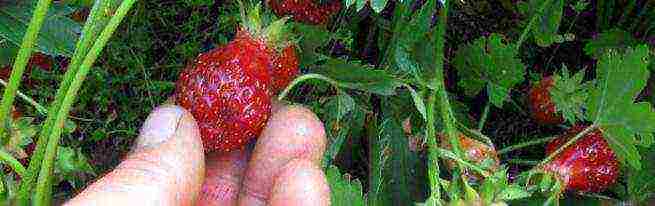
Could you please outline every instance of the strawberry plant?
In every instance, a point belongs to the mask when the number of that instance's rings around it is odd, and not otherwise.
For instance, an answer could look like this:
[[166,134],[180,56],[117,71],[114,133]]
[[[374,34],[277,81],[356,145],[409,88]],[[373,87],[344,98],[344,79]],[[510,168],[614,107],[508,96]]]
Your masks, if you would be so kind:
[[[195,0],[154,2],[127,0],[65,1],[0,1],[0,63],[4,92],[0,105],[0,200],[17,205],[60,203],[80,192],[90,181],[114,168],[128,152],[143,122],[151,110],[173,96],[172,102],[189,110],[198,123],[205,151],[239,151],[256,140],[272,113],[273,103],[282,102],[306,105],[322,120],[328,142],[320,163],[330,189],[331,205],[530,205],[615,204],[649,205],[655,197],[653,151],[655,123],[655,83],[652,72],[653,4],[646,1],[528,0],[511,1],[383,0],[304,0],[228,1]],[[244,5],[260,5],[246,10]]]

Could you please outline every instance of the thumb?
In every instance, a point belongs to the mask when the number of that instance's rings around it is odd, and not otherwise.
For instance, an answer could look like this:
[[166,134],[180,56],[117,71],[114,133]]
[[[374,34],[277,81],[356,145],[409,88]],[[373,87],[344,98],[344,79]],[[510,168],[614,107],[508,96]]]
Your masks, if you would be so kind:
[[145,122],[131,152],[123,162],[115,169],[91,185],[67,204],[72,205],[192,205],[196,199],[204,177],[204,158],[203,149],[198,129],[195,121],[190,114],[180,107],[170,105],[159,107],[153,111]]

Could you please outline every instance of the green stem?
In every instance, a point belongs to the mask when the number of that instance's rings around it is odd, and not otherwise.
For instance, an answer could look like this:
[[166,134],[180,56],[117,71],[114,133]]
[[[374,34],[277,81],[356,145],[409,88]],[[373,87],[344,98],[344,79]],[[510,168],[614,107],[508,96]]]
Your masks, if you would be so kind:
[[[17,90],[17,95],[22,99],[34,107],[36,107],[35,108],[39,114],[43,115],[47,115],[47,109],[43,106],[30,97],[26,95],[19,90]],[[7,84],[4,80],[0,79],[0,84],[1,84],[6,87],[7,85]]]
[[69,88],[73,78],[79,69],[82,60],[86,55],[94,40],[97,35],[96,27],[99,27],[98,23],[102,14],[108,5],[107,1],[103,0],[95,3],[90,12],[86,22],[83,28],[81,36],[77,43],[75,52],[66,72],[64,75],[63,80],[56,93],[55,99],[48,111],[48,116],[43,124],[36,146],[35,150],[31,158],[26,176],[22,179],[17,197],[17,205],[27,205],[28,201],[32,194],[32,187],[36,179],[44,154],[48,136],[55,120],[55,114],[59,111],[65,95]]
[[480,174],[484,177],[486,177],[490,176],[489,172],[486,171],[480,167],[469,162],[463,159],[456,155],[451,151],[445,150],[447,149],[437,148],[438,151],[440,156],[445,157],[451,159],[464,166],[471,169]]
[[[13,65],[12,71],[9,79],[9,83],[4,91],[2,99],[0,103],[0,125],[3,125],[11,110],[21,79],[30,57],[39,32],[47,14],[48,9],[52,0],[38,0],[31,19],[23,39],[15,61]],[[0,137],[5,137],[5,127],[0,127]]]
[[538,161],[533,160],[515,159],[508,159],[507,162],[511,164],[516,164],[523,165],[534,166],[538,164],[540,162]]
[[471,129],[466,127],[467,126],[459,122],[455,122],[458,130],[466,135],[466,136],[471,137],[479,141],[481,141],[485,143],[489,146],[491,147],[495,147],[491,139],[487,136],[481,133],[480,131]]
[[552,0],[544,0],[543,2],[535,14],[533,15],[528,24],[520,36],[518,41],[516,45],[517,49],[521,47],[522,44],[525,40],[530,31],[538,19],[542,16],[545,9],[551,1]]
[[598,126],[594,124],[588,127],[566,142],[565,144],[549,155],[536,166],[536,168],[540,168],[542,167],[549,162],[556,156],[560,153],[565,149],[582,137],[598,128]]
[[484,108],[482,115],[478,124],[478,131],[482,131],[484,127],[490,109],[490,105],[491,105],[489,101],[488,100]]
[[554,136],[552,136],[550,137],[541,138],[513,145],[506,147],[498,151],[498,154],[501,155],[513,151],[527,147],[535,145],[543,144],[547,142],[549,142],[558,137]]
[[22,177],[25,175],[26,171],[25,167],[16,159],[10,154],[6,152],[2,149],[0,149],[0,160],[10,166],[16,173]]
[[438,145],[436,141],[436,133],[434,121],[434,113],[437,97],[440,101],[440,108],[442,119],[446,128],[446,134],[451,140],[451,144],[456,151],[454,152],[457,154],[459,147],[458,141],[451,117],[450,112],[450,107],[447,94],[445,90],[443,74],[444,72],[444,62],[445,56],[444,51],[445,37],[447,22],[449,4],[449,1],[445,1],[443,7],[440,12],[439,20],[437,26],[436,39],[435,74],[437,74],[432,83],[435,88],[432,93],[428,98],[428,124],[426,134],[429,155],[428,174],[431,193],[428,199],[434,205],[440,205],[441,197],[439,178],[439,171],[438,158],[439,156]]
[[431,202],[438,203],[441,199],[439,180],[439,175],[440,171],[438,157],[439,159],[438,146],[436,138],[432,138],[437,136],[435,126],[435,116],[434,112],[436,108],[435,107],[436,99],[435,95],[429,95],[428,100],[426,111],[427,115],[427,128],[426,133],[428,149],[428,176],[430,187],[432,193],[430,197],[433,201]]
[[306,74],[296,78],[278,95],[278,100],[283,100],[293,88],[295,88],[298,84],[311,79],[319,79],[327,82],[337,87],[338,87],[342,84],[330,78],[320,74],[311,73],[313,74]]
[[80,66],[79,70],[70,86],[62,103],[61,108],[57,113],[56,123],[53,126],[52,131],[49,136],[47,147],[44,159],[44,164],[41,168],[36,188],[35,199],[36,205],[45,204],[44,200],[49,196],[47,188],[55,158],[58,145],[64,122],[76,98],[78,92],[83,82],[91,67],[111,37],[135,2],[137,0],[125,0],[118,8],[96,41],[93,45]]

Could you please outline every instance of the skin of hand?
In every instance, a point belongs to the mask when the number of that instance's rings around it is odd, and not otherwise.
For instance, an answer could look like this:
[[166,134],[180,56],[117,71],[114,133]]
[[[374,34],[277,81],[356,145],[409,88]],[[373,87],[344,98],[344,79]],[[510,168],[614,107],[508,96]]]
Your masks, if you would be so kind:
[[[330,190],[319,163],[325,149],[326,140],[323,125],[313,113],[307,109],[299,106],[286,106],[275,103],[269,123],[263,131],[254,148],[249,147],[245,149],[226,153],[214,153],[204,154],[202,144],[197,126],[190,113],[177,106],[168,105],[159,107],[152,112],[144,124],[132,152],[112,171],[89,186],[77,196],[70,200],[66,205],[264,205],[329,205]],[[289,129],[278,129],[284,127]]]

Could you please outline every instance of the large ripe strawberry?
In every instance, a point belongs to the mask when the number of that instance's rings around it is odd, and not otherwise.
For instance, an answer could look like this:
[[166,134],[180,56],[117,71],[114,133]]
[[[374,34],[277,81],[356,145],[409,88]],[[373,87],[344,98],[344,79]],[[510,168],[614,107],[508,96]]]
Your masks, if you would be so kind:
[[309,24],[319,25],[323,25],[327,23],[331,17],[341,9],[341,4],[340,0],[333,0],[328,3],[323,4],[314,1],[318,0],[268,0],[268,4],[275,13],[280,16],[291,16],[297,21]]
[[241,148],[250,140],[259,135],[270,115],[271,109],[271,88],[272,84],[270,72],[279,49],[287,46],[284,36],[284,20],[280,20],[270,23],[265,28],[259,13],[259,7],[255,7],[244,18],[243,25],[238,29],[235,39],[223,46],[198,56],[193,63],[189,65],[181,72],[176,87],[176,103],[189,110],[197,121],[200,129],[205,151],[228,151]]
[[533,86],[529,92],[529,97],[530,109],[533,119],[537,121],[539,124],[548,125],[552,125],[562,123],[564,119],[561,114],[557,113],[556,107],[551,98],[550,91],[554,84],[554,79],[550,76],[544,78],[537,84]]
[[[566,148],[551,161],[544,166],[544,170],[555,173],[569,190],[585,192],[598,192],[608,188],[611,185],[616,182],[619,174],[619,164],[615,155],[604,138],[601,130],[594,130],[579,139],[573,144]],[[555,151],[571,138],[583,130],[586,126],[576,125],[570,129],[562,136],[549,143],[546,148],[546,153],[550,154]]]
[[273,68],[271,71],[272,79],[272,89],[275,94],[287,87],[290,82],[299,74],[299,61],[295,50],[295,46],[288,46],[274,59]]
[[[459,141],[460,147],[466,156],[467,159],[473,163],[486,166],[485,170],[486,169],[493,171],[499,169],[499,161],[498,156],[496,150],[492,147],[479,141],[466,136],[460,133],[459,137]],[[440,141],[444,148],[452,150],[452,147],[450,143],[449,139],[446,138],[446,135],[439,135]],[[474,180],[478,180],[483,179],[481,175],[464,169],[464,175]],[[445,162],[447,167],[450,170],[454,169],[455,165],[455,161],[449,160]]]

